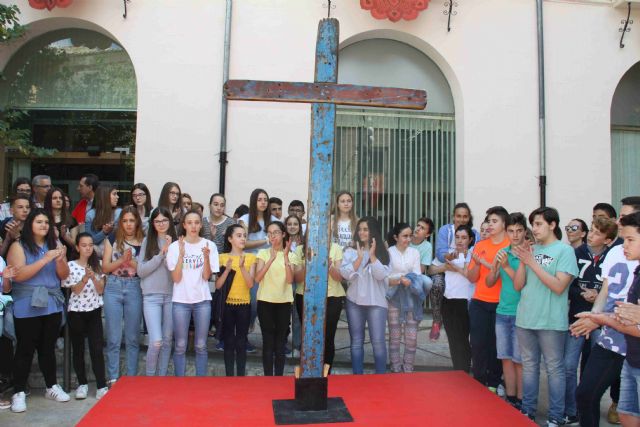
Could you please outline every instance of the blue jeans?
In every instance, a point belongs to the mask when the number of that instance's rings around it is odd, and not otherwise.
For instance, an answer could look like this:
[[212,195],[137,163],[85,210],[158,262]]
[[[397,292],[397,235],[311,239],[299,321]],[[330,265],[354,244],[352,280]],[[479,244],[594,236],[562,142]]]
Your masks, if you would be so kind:
[[251,311],[250,324],[250,328],[252,328],[255,322],[255,320],[257,316],[257,294],[259,286],[260,285],[256,282],[252,288],[250,288],[250,301]]
[[127,376],[137,376],[140,331],[142,318],[142,296],[139,277],[127,278],[109,275],[103,294],[106,341],[106,349],[107,379],[116,380],[119,376],[120,352],[122,337],[123,321],[124,317],[124,331],[126,355]]
[[577,372],[580,358],[585,341],[585,336],[574,337],[569,333],[567,333],[565,341],[565,355],[564,359],[565,363],[566,379],[565,404],[565,414],[571,416],[576,416],[577,414],[576,394],[577,384]]
[[631,415],[635,417],[640,417],[640,406],[639,402],[640,396],[640,369],[632,367],[625,359],[623,366],[621,376],[620,396],[618,404],[618,412],[624,414]]
[[503,315],[496,312],[496,324],[495,328],[496,334],[496,342],[497,358],[501,360],[505,359],[510,360],[514,363],[518,364],[522,363],[519,345],[516,334],[515,315]]
[[549,408],[548,419],[562,420],[564,416],[564,409],[566,381],[565,377],[564,354],[566,331],[542,330],[534,330],[517,327],[516,331],[522,357],[523,373],[523,389],[522,410],[531,416],[535,416],[537,408],[537,402],[539,390],[540,356],[544,356],[545,363],[548,380],[548,388]]
[[376,306],[365,306],[356,304],[347,299],[346,302],[346,310],[348,322],[348,327],[350,335],[352,368],[354,374],[362,374],[364,362],[364,349],[365,325],[368,325],[370,339],[373,349],[375,368],[375,373],[381,374],[386,372],[386,366],[387,352],[385,338],[385,333],[387,317],[387,308]]
[[146,361],[146,376],[152,376],[156,375],[156,370],[159,376],[166,376],[170,359],[173,336],[172,299],[172,295],[155,293],[143,295],[143,310],[149,339]]
[[195,358],[196,376],[205,376],[207,372],[208,362],[207,339],[211,313],[211,304],[209,300],[205,300],[197,303],[188,304],[173,302],[172,306],[175,343],[174,360],[175,376],[184,376],[186,369],[186,357],[185,355],[187,346],[190,321],[193,313],[194,326],[195,326],[194,344],[196,356]]

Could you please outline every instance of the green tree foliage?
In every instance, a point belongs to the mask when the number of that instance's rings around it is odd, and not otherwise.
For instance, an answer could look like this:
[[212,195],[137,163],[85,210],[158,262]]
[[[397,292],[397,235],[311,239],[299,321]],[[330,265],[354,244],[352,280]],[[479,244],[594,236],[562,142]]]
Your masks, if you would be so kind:
[[[31,142],[31,134],[30,130],[22,128],[17,123],[23,122],[28,112],[19,110],[0,110],[0,149],[11,148],[16,149],[24,155],[38,157],[52,155],[55,151],[34,146]],[[20,11],[17,5],[6,5],[0,4],[0,47],[9,43],[23,36],[26,31],[26,26],[20,25],[19,18]],[[0,78],[4,78],[1,72],[0,73]]]

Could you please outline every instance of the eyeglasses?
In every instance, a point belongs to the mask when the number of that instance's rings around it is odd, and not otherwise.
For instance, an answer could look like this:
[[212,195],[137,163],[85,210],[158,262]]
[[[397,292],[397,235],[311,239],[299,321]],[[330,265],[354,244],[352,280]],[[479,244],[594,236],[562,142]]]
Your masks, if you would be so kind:
[[179,192],[171,191],[169,193],[170,195],[179,196],[180,194]]
[[139,198],[146,197],[146,193],[142,192],[143,193],[136,193],[132,194],[132,197],[135,198]]
[[51,188],[51,185],[36,185],[36,187],[43,188]]
[[267,235],[271,237],[274,236],[278,236],[284,234],[280,231],[276,231],[272,232],[268,232]]
[[578,225],[569,225],[564,227],[566,232],[575,232],[579,230],[580,228],[580,226]]
[[153,220],[154,224],[159,225],[166,224],[170,221],[167,219],[162,219],[160,220]]

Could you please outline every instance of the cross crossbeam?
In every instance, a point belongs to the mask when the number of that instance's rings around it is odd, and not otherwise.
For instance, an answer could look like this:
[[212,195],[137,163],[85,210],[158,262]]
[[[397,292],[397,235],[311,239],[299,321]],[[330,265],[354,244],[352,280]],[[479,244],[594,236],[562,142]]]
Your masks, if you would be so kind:
[[421,90],[379,87],[321,82],[308,83],[304,82],[285,82],[242,80],[230,80],[224,86],[225,96],[230,100],[285,102],[312,103],[329,103],[341,105],[411,109],[421,110],[425,108],[427,101],[425,92]]

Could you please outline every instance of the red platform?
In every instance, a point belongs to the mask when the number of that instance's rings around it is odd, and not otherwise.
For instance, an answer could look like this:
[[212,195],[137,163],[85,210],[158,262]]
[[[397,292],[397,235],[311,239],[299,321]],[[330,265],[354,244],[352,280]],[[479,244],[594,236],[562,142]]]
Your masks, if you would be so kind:
[[[294,381],[292,377],[248,377],[238,378],[216,377],[122,377],[104,398],[100,400],[80,422],[80,426],[108,426],[113,427],[146,426],[274,426],[272,399],[292,399],[294,394]],[[326,424],[322,426],[357,426],[500,426],[511,427],[536,425],[463,372],[446,372],[374,375],[334,375],[329,378],[329,397],[342,397],[354,419],[354,423]]]

